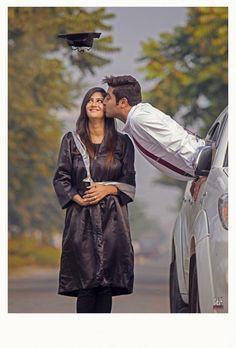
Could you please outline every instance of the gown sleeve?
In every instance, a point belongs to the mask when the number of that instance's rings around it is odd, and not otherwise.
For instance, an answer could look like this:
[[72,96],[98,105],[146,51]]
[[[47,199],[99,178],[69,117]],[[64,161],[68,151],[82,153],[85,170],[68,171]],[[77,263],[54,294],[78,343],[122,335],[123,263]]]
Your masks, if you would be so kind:
[[72,202],[72,197],[77,194],[77,190],[73,187],[72,182],[72,170],[73,166],[72,166],[71,143],[71,139],[68,132],[63,138],[61,144],[56,171],[53,179],[53,183],[56,194],[60,204],[63,209],[67,208]]
[[[118,181],[122,183],[125,183],[131,185],[135,187],[136,185],[135,179],[134,158],[134,147],[132,142],[128,136],[129,135],[124,135],[123,157],[122,160],[122,174]],[[118,190],[118,196],[120,201],[122,205],[125,205],[133,201],[130,197],[125,194],[125,193]]]

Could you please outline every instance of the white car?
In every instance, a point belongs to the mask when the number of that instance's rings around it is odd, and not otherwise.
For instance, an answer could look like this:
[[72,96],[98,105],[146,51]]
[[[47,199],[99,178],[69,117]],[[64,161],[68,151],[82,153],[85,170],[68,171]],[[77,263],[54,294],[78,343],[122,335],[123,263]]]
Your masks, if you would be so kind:
[[185,191],[182,206],[175,223],[172,242],[172,258],[170,268],[170,309],[172,313],[184,313],[182,312],[203,313],[228,312],[228,139],[227,128],[228,112],[227,107],[219,116],[213,124],[208,133],[206,139],[206,145],[200,151],[195,162],[195,172],[199,179],[188,182]]

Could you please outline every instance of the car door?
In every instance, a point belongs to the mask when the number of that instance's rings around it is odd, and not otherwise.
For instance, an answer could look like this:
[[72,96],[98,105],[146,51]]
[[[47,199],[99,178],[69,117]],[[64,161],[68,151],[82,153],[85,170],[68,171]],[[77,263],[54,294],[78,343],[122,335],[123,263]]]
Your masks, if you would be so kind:
[[[186,187],[183,204],[184,206],[184,212],[182,215],[182,243],[183,261],[184,275],[186,290],[189,286],[189,277],[190,261],[191,257],[195,252],[196,245],[201,239],[206,237],[208,233],[206,229],[198,229],[198,234],[194,229],[195,224],[197,219],[199,215],[202,211],[202,206],[204,202],[207,195],[209,182],[209,177],[201,178],[201,181],[197,191],[197,196],[193,194],[196,183],[195,181],[189,182]],[[219,116],[210,129],[207,134],[206,139],[207,144],[211,144],[214,149],[214,155],[212,159],[212,166],[215,162],[215,158],[219,144],[219,139],[220,139],[225,125],[227,112],[225,111]],[[210,197],[208,195],[208,203]],[[219,159],[219,153],[217,159]]]
[[227,125],[227,111],[220,118],[213,137],[210,133],[209,139],[213,141],[212,145],[215,149],[214,156],[212,163],[211,169],[199,198],[200,202],[199,212],[205,215],[206,219],[206,225],[205,229],[202,221],[198,222],[199,228],[195,228],[194,234],[197,245],[197,266],[199,294],[201,309],[204,312],[219,311],[217,310],[227,311],[228,305],[228,296],[227,292],[228,287],[227,280],[228,254],[228,231],[223,228],[219,215],[219,198],[228,193],[228,176],[225,167],[227,164],[228,142]]

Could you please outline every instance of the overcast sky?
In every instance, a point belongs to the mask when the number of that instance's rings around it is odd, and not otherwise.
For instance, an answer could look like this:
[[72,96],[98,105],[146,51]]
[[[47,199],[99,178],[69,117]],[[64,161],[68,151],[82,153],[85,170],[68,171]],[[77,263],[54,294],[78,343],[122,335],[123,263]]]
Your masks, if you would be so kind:
[[112,34],[114,41],[114,46],[120,47],[121,51],[112,55],[112,63],[96,71],[96,75],[94,78],[90,78],[92,87],[95,83],[100,83],[104,76],[109,74],[120,75],[128,74],[133,75],[139,80],[144,88],[145,83],[143,79],[143,74],[136,72],[139,65],[136,60],[140,55],[140,42],[145,41],[149,38],[153,38],[158,39],[160,33],[165,32],[171,32],[175,26],[182,25],[186,22],[186,7],[112,7],[107,9],[107,12],[114,13],[116,17],[108,22],[107,23],[112,24],[113,28]]

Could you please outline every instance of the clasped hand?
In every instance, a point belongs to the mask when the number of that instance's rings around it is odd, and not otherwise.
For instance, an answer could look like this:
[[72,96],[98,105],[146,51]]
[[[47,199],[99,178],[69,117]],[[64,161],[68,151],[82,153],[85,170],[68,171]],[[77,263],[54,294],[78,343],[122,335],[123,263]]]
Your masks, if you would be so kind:
[[92,184],[94,185],[89,186],[85,192],[84,196],[82,198],[80,195],[76,194],[73,198],[73,200],[77,203],[82,206],[93,205],[91,204],[96,204],[106,196],[109,195],[117,195],[118,190],[116,186],[112,185]]
[[85,202],[87,202],[87,204],[96,204],[106,196],[111,193],[110,190],[111,192],[109,185],[104,185],[98,184],[100,185],[95,185],[89,186],[85,192],[84,196],[82,197]]

